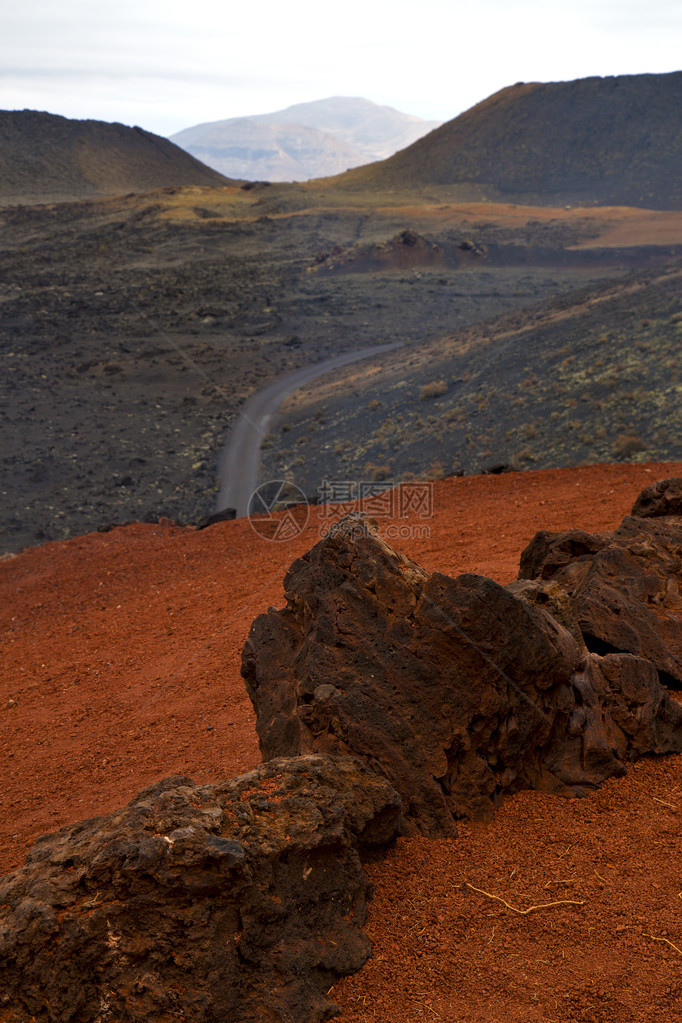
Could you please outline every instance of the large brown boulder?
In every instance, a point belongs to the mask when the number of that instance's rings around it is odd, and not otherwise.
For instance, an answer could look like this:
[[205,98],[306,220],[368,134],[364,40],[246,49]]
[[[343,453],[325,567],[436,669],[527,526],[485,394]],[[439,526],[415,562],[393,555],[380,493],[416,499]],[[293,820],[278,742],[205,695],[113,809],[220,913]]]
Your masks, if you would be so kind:
[[636,514],[626,517],[614,533],[593,535],[574,530],[566,533],[538,532],[521,556],[520,579],[535,580],[536,586],[554,604],[563,597],[588,649],[599,654],[625,652],[646,658],[655,666],[663,683],[674,688],[682,688],[682,516],[670,514],[680,496],[677,486],[682,480],[660,481],[642,492],[635,505]]
[[143,791],[125,809],[63,829],[38,841],[23,867],[0,880],[0,1018],[6,1023],[155,1023],[184,1018],[195,1023],[254,1023],[318,1023],[335,1010],[326,993],[340,976],[361,968],[371,949],[361,928],[365,920],[367,889],[357,850],[390,842],[401,826],[400,801],[389,785],[354,761],[313,756],[293,760],[276,760],[238,778],[215,785],[196,786],[187,778],[170,778]]
[[352,754],[389,779],[400,793],[408,819],[427,834],[455,833],[455,818],[485,813],[501,794],[531,787],[567,794],[581,794],[623,769],[632,755],[682,749],[682,710],[665,694],[649,661],[640,657],[600,657],[588,654],[577,627],[574,635],[545,608],[483,577],[465,573],[454,580],[439,573],[429,575],[383,541],[369,518],[350,515],[307,554],[293,564],[285,579],[286,608],[259,616],[254,622],[243,655],[243,673],[257,716],[257,728],[264,758],[315,751]]
[[642,490],[633,507],[631,515],[646,518],[674,515],[675,516],[682,516],[682,477],[673,477],[669,479],[658,481]]
[[519,579],[550,579],[562,568],[571,563],[588,561],[600,550],[607,546],[611,538],[611,534],[592,534],[580,529],[575,529],[562,533],[555,533],[543,530],[538,532],[521,554]]

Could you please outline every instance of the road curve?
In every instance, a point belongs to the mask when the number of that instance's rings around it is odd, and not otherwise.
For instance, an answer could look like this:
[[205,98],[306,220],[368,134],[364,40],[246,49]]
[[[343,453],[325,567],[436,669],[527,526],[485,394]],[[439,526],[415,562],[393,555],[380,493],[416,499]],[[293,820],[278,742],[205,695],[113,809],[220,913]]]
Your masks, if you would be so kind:
[[397,343],[372,346],[359,351],[347,352],[294,371],[278,378],[250,398],[241,410],[238,417],[228,433],[218,464],[218,476],[220,487],[214,511],[219,512],[227,508],[234,508],[238,517],[247,514],[249,500],[258,483],[260,464],[260,446],[268,432],[270,421],[284,400],[300,387],[332,370],[400,347],[402,341]]

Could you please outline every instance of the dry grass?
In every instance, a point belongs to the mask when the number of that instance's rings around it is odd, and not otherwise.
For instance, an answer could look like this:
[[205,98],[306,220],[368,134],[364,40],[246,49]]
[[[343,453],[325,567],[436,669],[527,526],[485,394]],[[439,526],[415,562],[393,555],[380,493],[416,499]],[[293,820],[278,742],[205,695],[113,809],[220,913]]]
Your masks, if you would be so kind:
[[448,392],[448,384],[443,380],[438,380],[436,381],[432,381],[422,386],[419,393],[420,400],[428,400],[443,396]]

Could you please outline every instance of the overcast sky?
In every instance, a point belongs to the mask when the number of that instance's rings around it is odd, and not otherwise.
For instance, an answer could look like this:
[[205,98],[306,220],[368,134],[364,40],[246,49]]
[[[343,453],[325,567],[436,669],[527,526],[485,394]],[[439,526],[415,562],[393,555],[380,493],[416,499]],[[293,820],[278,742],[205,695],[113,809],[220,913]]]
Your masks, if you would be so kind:
[[447,120],[502,87],[518,81],[559,81],[594,75],[658,73],[682,69],[682,3],[678,0],[440,0],[345,0],[341,3],[306,0],[113,0],[6,0],[0,39],[0,109],[39,109],[68,116],[138,124],[163,136],[203,121],[265,112],[334,95],[361,96],[425,118]]

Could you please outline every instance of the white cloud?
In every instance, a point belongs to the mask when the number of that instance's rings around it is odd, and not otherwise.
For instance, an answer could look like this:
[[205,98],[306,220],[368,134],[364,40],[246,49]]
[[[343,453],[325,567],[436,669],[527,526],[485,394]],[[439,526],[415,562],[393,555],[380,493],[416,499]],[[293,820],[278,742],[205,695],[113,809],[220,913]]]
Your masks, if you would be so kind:
[[571,5],[553,0],[481,0],[476,4],[462,0],[348,0],[341,6],[310,0],[261,0],[253,6],[237,0],[140,0],[101,5],[88,0],[27,0],[4,15],[0,54],[0,107],[46,109],[66,115],[136,123],[164,134],[201,121],[265,111],[334,94],[360,95],[422,116],[448,118],[514,81],[550,81],[597,75],[671,71],[679,68],[682,49],[682,5],[674,0],[572,0]]

